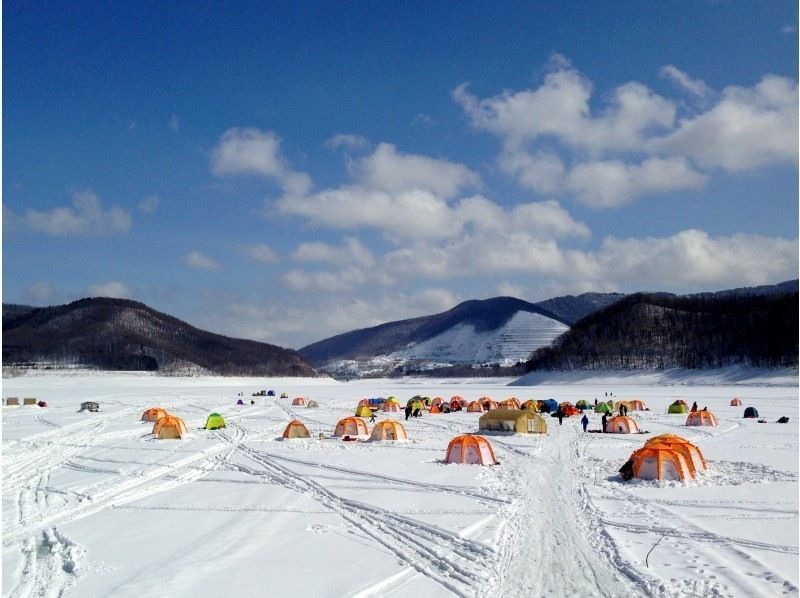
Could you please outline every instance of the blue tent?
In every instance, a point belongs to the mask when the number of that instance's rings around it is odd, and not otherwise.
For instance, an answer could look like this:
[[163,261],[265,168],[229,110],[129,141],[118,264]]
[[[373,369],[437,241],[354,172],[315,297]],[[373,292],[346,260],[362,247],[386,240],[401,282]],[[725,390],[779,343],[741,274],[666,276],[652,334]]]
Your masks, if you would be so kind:
[[275,394],[274,390],[270,390],[267,392],[267,396],[275,396]]
[[558,402],[553,399],[547,399],[542,402],[540,411],[546,413],[555,412],[558,408]]
[[746,418],[755,418],[759,417],[758,411],[753,407],[751,406],[745,409],[743,417]]

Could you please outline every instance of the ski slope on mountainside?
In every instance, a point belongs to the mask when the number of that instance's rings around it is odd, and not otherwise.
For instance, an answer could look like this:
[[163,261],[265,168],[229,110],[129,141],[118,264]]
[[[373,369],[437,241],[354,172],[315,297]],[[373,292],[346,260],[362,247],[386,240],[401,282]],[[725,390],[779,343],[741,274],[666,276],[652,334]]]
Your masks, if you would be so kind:
[[[32,375],[4,380],[3,396],[38,397],[49,407],[3,407],[3,596],[175,596],[266,595],[395,597],[484,596],[797,596],[798,589],[798,391],[795,385],[658,386],[614,381],[518,388],[505,386],[508,380],[366,380],[342,384],[320,379],[170,378],[142,375]],[[492,467],[443,464],[447,442],[457,434],[476,431],[479,414],[462,412],[403,419],[403,412],[391,415],[405,425],[411,440],[403,442],[345,442],[330,436],[338,419],[352,414],[361,397],[396,395],[403,404],[411,395],[517,398],[594,399],[612,391],[615,398],[640,398],[651,410],[634,413],[646,435],[584,434],[576,418],[548,419],[548,435],[488,435],[500,464]],[[665,432],[678,433],[699,446],[712,466],[706,474],[691,482],[621,482],[616,470],[648,437]],[[150,424],[139,421],[143,409],[159,405],[186,420],[189,435],[181,441],[153,440]],[[709,407],[720,419],[718,428],[686,428],[683,415],[666,415],[666,406],[677,398]],[[298,418],[310,428],[312,439],[284,441],[279,438],[288,421]],[[226,417],[227,429],[208,431],[201,428],[211,410]],[[767,424],[741,418],[744,406],[754,405]],[[296,395],[317,400],[320,408],[311,409],[290,404]],[[288,393],[289,399],[250,396],[263,388]],[[76,412],[85,399],[100,402],[99,413]],[[789,426],[773,423],[783,414],[792,418]],[[743,407],[729,406],[732,396],[741,397]],[[591,414],[590,430],[599,426],[599,416]]]
[[507,323],[497,329],[485,332],[477,332],[474,326],[467,324],[460,324],[434,337],[403,350],[392,353],[388,356],[395,359],[428,360],[439,363],[498,363],[502,365],[509,365],[528,358],[532,351],[551,344],[553,340],[567,330],[567,326],[551,318],[535,313],[518,311]]

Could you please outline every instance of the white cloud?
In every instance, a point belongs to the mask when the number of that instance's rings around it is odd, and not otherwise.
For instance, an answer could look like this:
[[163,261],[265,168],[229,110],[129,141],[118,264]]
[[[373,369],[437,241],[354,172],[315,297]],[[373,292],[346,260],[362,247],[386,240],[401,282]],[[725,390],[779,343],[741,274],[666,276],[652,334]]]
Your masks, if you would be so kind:
[[412,191],[426,191],[445,198],[455,197],[464,188],[474,188],[480,186],[480,176],[463,166],[443,159],[437,159],[420,155],[399,153],[393,145],[381,142],[372,154],[352,163],[350,172],[362,186],[368,189],[393,193]]
[[566,187],[583,203],[596,208],[616,207],[629,202],[636,197],[688,189],[693,190],[699,189],[707,183],[709,177],[694,170],[684,158],[649,158],[640,164],[628,164],[619,160],[589,162],[576,165],[570,171],[566,181]]
[[160,203],[160,199],[156,195],[151,195],[146,197],[140,202],[138,207],[140,211],[146,214],[151,215],[155,213],[158,209]]
[[337,134],[327,140],[324,144],[327,147],[334,149],[343,148],[353,150],[357,150],[365,148],[369,146],[369,140],[361,135],[351,134]]
[[651,140],[650,149],[655,152],[689,157],[699,165],[706,168],[719,167],[728,171],[743,171],[774,164],[798,164],[798,90],[796,82],[786,78],[766,75],[755,87],[747,88],[733,86],[723,89],[721,100],[708,111],[695,117],[681,120],[676,130],[669,135]]
[[325,262],[341,266],[354,265],[363,268],[372,268],[375,264],[375,258],[372,252],[355,237],[348,237],[342,246],[336,246],[320,242],[308,242],[300,244],[293,254],[294,260],[309,262]]
[[244,245],[240,247],[241,253],[251,260],[257,262],[267,264],[279,261],[279,257],[276,251],[267,245],[262,243],[258,243],[254,244]]
[[215,260],[205,255],[198,251],[191,251],[185,256],[184,261],[185,264],[193,268],[214,272],[222,271],[222,265]]
[[428,127],[432,126],[434,121],[429,115],[422,113],[418,113],[411,122],[411,126],[420,125],[424,127]]
[[542,194],[549,194],[558,192],[562,190],[566,170],[563,162],[557,154],[551,151],[542,151],[532,154],[520,148],[510,149],[506,148],[497,160],[503,171],[516,178],[521,185]]
[[55,236],[88,235],[105,235],[122,232],[126,232],[131,228],[132,222],[131,216],[121,208],[113,207],[105,211],[97,195],[90,191],[84,191],[73,194],[72,207],[62,207],[47,211],[27,210],[20,220],[32,230]]
[[30,285],[26,290],[26,295],[32,303],[43,304],[51,301],[55,293],[53,285],[47,282],[37,282]]
[[212,155],[212,172],[217,175],[254,174],[277,180],[286,193],[301,195],[310,191],[312,184],[310,177],[304,173],[294,171],[280,154],[280,139],[272,131],[264,132],[254,128],[231,128],[223,134]]
[[131,294],[130,290],[124,283],[112,281],[105,283],[90,285],[87,291],[90,297],[96,297],[125,298],[130,298]]
[[699,98],[704,98],[710,95],[713,91],[702,80],[696,79],[692,79],[689,75],[672,65],[667,65],[661,68],[660,75],[664,78],[668,79],[684,90]]

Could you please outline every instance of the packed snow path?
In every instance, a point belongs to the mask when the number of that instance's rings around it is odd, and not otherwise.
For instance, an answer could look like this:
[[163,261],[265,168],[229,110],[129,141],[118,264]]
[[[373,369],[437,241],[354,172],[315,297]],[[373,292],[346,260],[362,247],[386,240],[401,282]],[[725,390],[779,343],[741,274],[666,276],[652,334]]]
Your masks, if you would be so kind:
[[[215,596],[267,587],[273,595],[463,597],[588,595],[630,597],[797,595],[798,427],[742,421],[740,410],[727,407],[732,392],[741,395],[772,422],[780,415],[797,416],[797,389],[681,389],[684,397],[709,403],[721,419],[718,429],[686,429],[681,418],[663,413],[675,390],[643,387],[628,390],[654,409],[635,415],[650,433],[677,432],[699,445],[712,463],[711,471],[693,483],[620,483],[615,470],[649,436],[584,434],[576,420],[548,418],[549,435],[490,435],[501,465],[494,467],[444,465],[444,449],[452,436],[476,430],[478,414],[460,413],[403,420],[412,441],[399,443],[345,442],[329,437],[337,420],[351,414],[359,397],[393,393],[403,400],[414,394],[508,397],[512,392],[496,383],[453,382],[427,388],[385,380],[342,385],[312,381],[274,381],[266,385],[320,401],[319,409],[291,406],[291,400],[248,396],[265,384],[243,379],[169,379],[111,376],[82,379],[35,377],[11,381],[14,395],[43,395],[50,408],[5,408],[3,414],[3,595],[13,598],[55,596],[134,596],[154,591],[171,596]],[[191,433],[182,441],[156,441],[149,435],[151,424],[139,422],[141,411],[157,404],[184,418]],[[520,398],[591,399],[595,389],[565,386],[512,391]],[[289,420],[299,418],[313,431],[311,440],[284,442],[278,438]],[[214,432],[201,429],[209,412],[222,411],[229,427]],[[101,402],[101,413],[76,413],[77,399]],[[241,391],[246,405],[233,406]]]

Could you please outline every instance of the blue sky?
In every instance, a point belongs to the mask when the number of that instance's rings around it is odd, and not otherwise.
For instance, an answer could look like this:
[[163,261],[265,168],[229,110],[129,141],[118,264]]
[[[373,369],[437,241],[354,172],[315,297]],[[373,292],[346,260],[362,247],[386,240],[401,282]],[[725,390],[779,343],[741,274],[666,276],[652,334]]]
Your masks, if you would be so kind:
[[213,331],[297,348],[339,332],[444,310],[465,299],[510,295],[533,301],[571,292],[652,290],[690,292],[778,282],[798,275],[798,65],[797,2],[641,2],[353,2],[3,3],[3,301],[45,306],[97,295],[129,297]]

